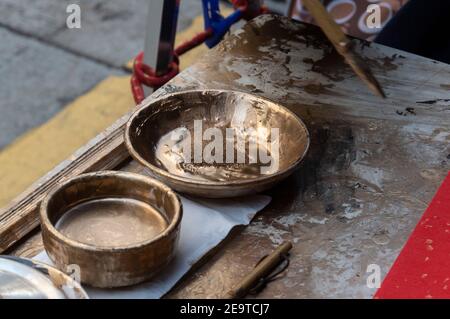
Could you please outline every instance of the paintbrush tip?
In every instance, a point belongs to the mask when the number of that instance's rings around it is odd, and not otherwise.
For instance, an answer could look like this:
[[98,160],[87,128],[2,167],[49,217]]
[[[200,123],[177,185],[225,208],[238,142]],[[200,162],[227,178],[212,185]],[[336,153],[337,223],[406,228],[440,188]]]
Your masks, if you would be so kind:
[[372,91],[382,98],[384,99],[388,98],[387,97],[384,91],[381,86],[375,78],[373,76],[372,83]]

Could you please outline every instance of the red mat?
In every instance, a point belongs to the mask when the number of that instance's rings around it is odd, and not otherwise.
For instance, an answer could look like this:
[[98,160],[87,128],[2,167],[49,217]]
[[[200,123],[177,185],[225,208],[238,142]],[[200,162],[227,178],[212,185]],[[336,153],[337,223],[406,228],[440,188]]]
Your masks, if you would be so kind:
[[376,294],[374,298],[386,299],[409,298],[450,298],[450,173],[449,173],[405,245],[383,282]]

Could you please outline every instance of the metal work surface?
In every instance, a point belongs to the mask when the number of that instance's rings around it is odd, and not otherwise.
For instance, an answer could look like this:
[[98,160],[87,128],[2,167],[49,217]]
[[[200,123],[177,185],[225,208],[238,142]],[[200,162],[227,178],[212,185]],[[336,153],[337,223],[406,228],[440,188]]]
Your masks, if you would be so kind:
[[[380,265],[382,277],[386,274],[450,167],[450,66],[379,45],[356,41],[356,51],[367,60],[387,95],[385,100],[373,95],[343,62],[317,28],[294,22],[282,17],[261,16],[227,38],[199,62],[185,71],[155,93],[153,97],[187,89],[225,89],[247,91],[285,105],[301,117],[311,133],[311,146],[308,156],[298,171],[284,182],[267,193],[273,196],[272,203],[244,230],[234,232],[209,260],[190,274],[167,296],[171,298],[221,297],[249,271],[263,255],[268,253],[284,240],[292,240],[291,263],[284,277],[270,284],[256,297],[267,298],[308,298],[353,297],[370,298],[376,291],[366,286],[368,264]],[[39,247],[40,236],[36,236],[12,253],[26,256]],[[146,170],[133,160],[122,169],[141,173]]]

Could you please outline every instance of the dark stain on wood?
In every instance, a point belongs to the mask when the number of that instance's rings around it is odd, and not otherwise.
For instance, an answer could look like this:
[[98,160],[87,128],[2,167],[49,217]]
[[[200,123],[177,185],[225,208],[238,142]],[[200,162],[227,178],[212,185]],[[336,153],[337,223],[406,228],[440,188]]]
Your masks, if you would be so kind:
[[334,87],[334,85],[332,84],[312,83],[304,86],[303,88],[305,91],[306,92],[313,95],[325,94],[336,95],[336,93],[329,89]]
[[[398,65],[394,63],[393,62],[400,57],[398,54],[395,54],[391,56],[386,56],[382,58],[378,59],[365,58],[365,60],[371,68],[374,68],[379,69],[385,71],[390,71],[398,69]],[[401,57],[404,58],[402,55]]]
[[304,59],[303,62],[307,63],[312,61],[311,71],[321,74],[327,78],[333,81],[337,82],[342,81],[348,77],[353,75],[351,68],[346,64],[343,57],[337,53],[336,49],[332,49],[322,55],[324,56],[320,60]]
[[417,114],[414,108],[410,107],[408,107],[403,111],[396,110],[396,114],[403,116],[412,115],[417,115]]
[[419,101],[415,103],[422,104],[426,104],[431,105],[436,104],[442,102],[450,102],[450,99],[435,99],[437,100],[433,100]]

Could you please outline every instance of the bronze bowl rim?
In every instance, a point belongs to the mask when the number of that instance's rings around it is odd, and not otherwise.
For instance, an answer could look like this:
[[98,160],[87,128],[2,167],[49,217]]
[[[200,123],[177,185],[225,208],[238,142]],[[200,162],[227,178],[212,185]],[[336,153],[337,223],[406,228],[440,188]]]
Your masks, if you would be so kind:
[[[140,107],[132,114],[126,123],[124,137],[126,148],[131,156],[142,165],[151,170],[151,172],[164,177],[170,180],[174,180],[178,182],[194,185],[210,186],[214,187],[233,186],[242,186],[253,185],[256,183],[273,180],[293,170],[305,159],[310,147],[310,134],[306,125],[297,115],[286,107],[270,99],[246,92],[237,90],[205,89],[196,89],[192,90],[185,90],[167,94],[159,97]],[[214,93],[239,94],[246,95],[253,99],[256,98],[270,104],[274,105],[288,114],[303,128],[306,135],[306,146],[304,152],[298,156],[295,162],[284,169],[272,174],[255,178],[241,180],[223,181],[219,181],[197,180],[176,175],[169,172],[152,164],[146,160],[136,151],[130,138],[130,127],[134,120],[144,111],[161,101],[179,95],[204,93],[206,92]]]
[[[45,227],[55,238],[69,246],[91,252],[125,252],[131,249],[136,249],[147,246],[155,242],[162,240],[167,237],[175,231],[181,222],[183,214],[183,208],[182,203],[178,195],[168,186],[154,178],[135,173],[120,171],[100,171],[98,172],[86,173],[70,178],[59,184],[50,191],[41,203],[40,208],[41,227]],[[50,221],[48,215],[48,203],[58,191],[72,184],[95,177],[96,176],[102,176],[115,178],[119,179],[124,178],[139,180],[150,186],[154,186],[159,187],[163,190],[170,196],[172,196],[176,204],[176,209],[173,219],[164,231],[156,236],[144,241],[138,243],[114,247],[99,246],[87,244],[71,239],[60,232]],[[158,208],[153,206],[159,212]]]

